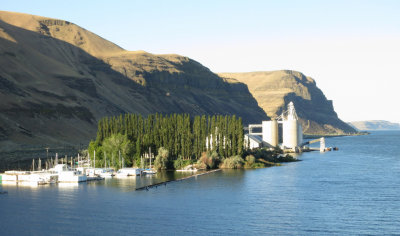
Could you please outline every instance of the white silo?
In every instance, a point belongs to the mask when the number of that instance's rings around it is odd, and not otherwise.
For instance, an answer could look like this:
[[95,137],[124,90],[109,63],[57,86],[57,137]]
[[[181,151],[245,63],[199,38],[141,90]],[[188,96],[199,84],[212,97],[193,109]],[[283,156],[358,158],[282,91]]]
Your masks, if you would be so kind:
[[273,121],[263,121],[262,124],[262,137],[263,141],[274,147],[278,146],[278,122],[275,120],[271,120]]
[[297,140],[298,145],[296,146],[300,146],[303,142],[303,134],[302,127],[300,122],[298,122],[297,126],[298,128],[298,132],[297,130],[298,139],[297,137],[298,141]]
[[303,136],[302,132],[302,128],[297,116],[294,106],[293,102],[288,103],[288,108],[286,118],[283,114],[282,117],[282,129],[283,141],[282,145],[287,148],[294,148],[299,146],[302,142]]
[[284,120],[282,123],[282,129],[283,127],[282,133],[283,131],[283,146],[287,148],[293,148],[298,146],[299,144],[298,136],[299,138],[298,131],[298,121],[296,120]]

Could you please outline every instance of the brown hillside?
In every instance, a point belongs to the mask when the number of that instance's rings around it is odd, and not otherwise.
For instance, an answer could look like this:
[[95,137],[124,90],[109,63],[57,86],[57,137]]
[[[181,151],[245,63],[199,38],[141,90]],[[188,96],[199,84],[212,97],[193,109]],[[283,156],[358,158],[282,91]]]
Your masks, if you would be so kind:
[[129,112],[141,114],[183,112],[194,114],[235,114],[242,117],[245,122],[258,122],[268,117],[249,92],[246,85],[239,83],[231,83],[221,78],[199,63],[186,57],[175,55],[155,55],[141,51],[129,52],[106,40],[70,22],[25,14],[0,11],[0,151],[8,151],[22,148],[87,144],[95,135],[98,119],[104,116]]
[[260,72],[238,73],[222,73],[218,75],[223,77],[236,79],[241,82],[246,84],[258,103],[270,117],[276,117],[280,115],[290,101],[293,101],[298,115],[302,124],[304,132],[310,134],[337,134],[354,133],[357,131],[339,119],[334,109],[331,101],[326,99],[325,95],[316,85],[315,81],[311,78],[306,76],[299,72],[284,70],[282,71]]

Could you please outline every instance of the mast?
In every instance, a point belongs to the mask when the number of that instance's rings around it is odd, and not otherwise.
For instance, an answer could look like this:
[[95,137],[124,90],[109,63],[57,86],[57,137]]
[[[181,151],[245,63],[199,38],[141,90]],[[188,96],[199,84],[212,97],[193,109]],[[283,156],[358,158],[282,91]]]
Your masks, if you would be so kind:
[[104,168],[106,168],[106,153],[103,154],[105,155],[104,162]]
[[112,153],[112,160],[113,168],[115,168],[114,155],[113,151]]
[[96,160],[95,149],[94,152],[94,168],[96,168]]
[[121,170],[123,168],[122,165],[121,157],[121,153],[119,149],[119,161],[121,166]]

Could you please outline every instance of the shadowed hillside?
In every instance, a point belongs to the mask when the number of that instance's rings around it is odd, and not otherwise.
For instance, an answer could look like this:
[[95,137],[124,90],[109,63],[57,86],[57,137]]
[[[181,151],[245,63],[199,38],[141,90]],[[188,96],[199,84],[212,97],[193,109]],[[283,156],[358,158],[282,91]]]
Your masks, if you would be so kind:
[[104,116],[109,116],[127,112],[140,114],[182,112],[193,114],[235,114],[242,117],[245,122],[257,122],[267,118],[265,112],[261,109],[244,84],[226,81],[199,63],[186,57],[175,55],[155,55],[141,51],[129,52],[106,40],[70,22],[18,13],[0,12],[0,100],[0,151],[8,151],[22,148],[87,144],[90,139],[95,137],[98,119]]
[[272,71],[270,72],[229,73],[218,74],[223,77],[236,79],[241,82],[246,84],[258,103],[270,117],[276,117],[280,115],[290,101],[293,101],[298,115],[302,124],[304,133],[311,134],[341,134],[354,133],[358,131],[339,119],[335,111],[331,100],[327,100],[324,94],[316,85],[315,81],[311,78],[306,76],[299,72],[293,71]]

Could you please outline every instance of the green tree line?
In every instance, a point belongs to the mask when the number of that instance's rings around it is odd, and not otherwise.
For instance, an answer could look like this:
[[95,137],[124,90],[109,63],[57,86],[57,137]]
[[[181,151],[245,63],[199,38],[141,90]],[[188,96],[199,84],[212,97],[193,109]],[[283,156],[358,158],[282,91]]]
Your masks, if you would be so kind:
[[237,155],[242,155],[244,138],[242,119],[232,115],[196,116],[192,117],[188,114],[172,114],[166,115],[158,114],[151,114],[146,117],[139,114],[127,114],[110,117],[105,117],[98,121],[98,126],[96,140],[90,142],[88,150],[91,156],[96,151],[96,167],[107,165],[116,167],[121,166],[123,161],[125,166],[139,165],[143,153],[147,153],[150,148],[155,155],[161,146],[168,151],[169,160],[173,161],[178,159],[183,160],[198,160],[204,151],[212,151],[217,153],[220,157],[225,158]]

